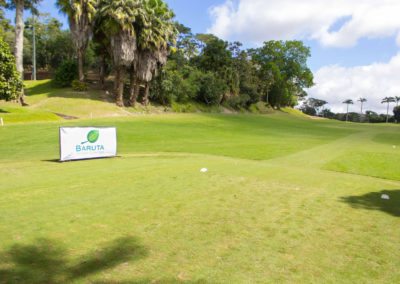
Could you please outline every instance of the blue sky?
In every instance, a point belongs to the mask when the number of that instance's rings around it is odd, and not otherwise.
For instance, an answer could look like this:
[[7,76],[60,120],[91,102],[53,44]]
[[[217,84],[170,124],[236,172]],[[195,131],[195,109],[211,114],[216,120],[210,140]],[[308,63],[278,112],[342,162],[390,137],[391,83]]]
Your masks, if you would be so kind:
[[[198,0],[165,0],[175,12],[178,21],[191,28],[194,33],[202,33],[211,32],[226,40],[239,40],[247,47],[259,46],[265,40],[277,39],[282,40],[302,39],[307,46],[311,46],[312,56],[309,61],[309,65],[315,75],[316,86],[308,91],[312,96],[327,100],[334,111],[344,111],[342,100],[349,98],[368,97],[370,109],[381,112],[385,109],[380,103],[381,96],[400,95],[400,87],[397,82],[397,75],[400,71],[400,58],[398,54],[400,43],[400,18],[395,11],[400,11],[400,0],[333,0],[329,1],[323,0]],[[44,0],[40,6],[40,10],[46,12],[59,19],[67,25],[65,17],[59,13],[52,0]],[[13,12],[6,12],[9,17],[13,18]]]
[[[311,46],[312,56],[309,61],[309,65],[314,72],[323,66],[337,64],[347,67],[370,64],[375,62],[387,61],[398,52],[398,48],[393,38],[384,38],[371,40],[365,39],[360,40],[359,44],[352,48],[333,48],[321,46],[319,43],[311,40],[304,40],[307,46]],[[214,7],[221,5],[226,2],[223,0],[204,0],[200,1],[176,0],[168,0],[166,1],[176,14],[177,20],[191,28],[194,33],[205,33],[212,25],[212,19],[210,15],[210,10]],[[63,22],[65,27],[67,27],[66,17],[59,13],[54,3],[54,0],[44,0],[40,6],[40,11],[49,13]],[[252,42],[244,42],[245,46],[252,47],[258,45]],[[13,18],[13,12],[7,12],[8,18]],[[28,11],[25,15],[29,15]]]

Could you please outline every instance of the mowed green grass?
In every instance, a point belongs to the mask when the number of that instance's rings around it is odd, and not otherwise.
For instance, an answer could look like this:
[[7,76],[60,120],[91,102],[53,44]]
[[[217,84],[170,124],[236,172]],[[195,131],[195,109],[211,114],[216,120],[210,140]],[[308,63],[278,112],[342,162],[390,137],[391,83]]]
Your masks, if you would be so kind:
[[[400,281],[400,246],[400,180],[394,171],[385,170],[395,166],[400,149],[392,147],[400,130],[398,126],[348,124],[330,121],[314,121],[294,115],[277,113],[269,116],[245,115],[161,115],[137,117],[7,125],[0,130],[0,283],[270,283],[322,283],[396,283]],[[119,158],[65,163],[58,163],[58,126],[81,125],[114,126],[118,127]],[[381,194],[390,194],[391,200],[381,200]],[[365,168],[376,168],[378,172],[368,172]],[[208,173],[199,173],[205,167]]]

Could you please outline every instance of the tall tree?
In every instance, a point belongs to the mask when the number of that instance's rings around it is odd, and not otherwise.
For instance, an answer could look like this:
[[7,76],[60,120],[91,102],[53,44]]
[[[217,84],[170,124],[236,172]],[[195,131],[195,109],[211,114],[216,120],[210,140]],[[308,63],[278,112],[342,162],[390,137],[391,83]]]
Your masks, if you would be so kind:
[[0,36],[0,100],[6,100],[6,101],[18,99],[22,90],[22,86],[23,86],[21,78],[19,73],[17,72],[15,64],[15,59],[10,50],[9,46],[5,43]]
[[115,75],[114,90],[117,105],[121,107],[123,106],[123,95],[125,72],[127,68],[131,68],[137,58],[137,36],[134,25],[139,19],[141,16],[143,22],[146,22],[145,13],[139,0],[101,0],[99,4],[99,27],[104,35],[109,38],[111,49],[111,56],[113,63]]
[[0,0],[0,37],[3,37],[6,30],[8,30],[10,27],[10,21],[6,18],[4,14],[4,10],[3,9],[7,7],[7,4],[5,0]]
[[[28,18],[25,23],[26,26],[35,26],[36,50],[37,50],[36,54],[37,66],[38,69],[44,69],[51,68],[56,69],[62,62],[76,59],[76,55],[73,41],[69,30],[62,30],[62,23],[48,14],[39,14],[33,23],[33,18]],[[33,37],[33,30],[25,28],[24,53],[24,66],[31,65],[32,63],[32,57],[31,53],[26,53],[25,50],[31,49]]]
[[382,101],[381,103],[384,104],[386,103],[387,104],[387,108],[386,123],[390,122],[389,121],[389,113],[390,103],[391,103],[396,101],[394,97],[385,97]]
[[[36,10],[36,5],[42,0],[10,0],[6,5],[11,9],[15,9],[15,34],[14,55],[15,55],[17,71],[19,72],[23,81],[24,72],[23,63],[23,57],[24,35],[24,26],[23,15],[25,9],[29,9],[35,12]],[[22,105],[26,105],[24,101],[24,93],[23,90],[20,94],[19,100]]]
[[394,116],[396,123],[399,123],[400,121],[400,106],[396,106],[393,111],[394,115]]
[[107,63],[111,58],[112,51],[110,38],[106,34],[103,25],[103,18],[100,16],[95,17],[95,21],[93,33],[94,51],[99,57],[99,63],[100,83],[103,89],[106,90],[105,80],[106,82],[106,75]]
[[[269,41],[264,43],[263,47],[251,51],[253,63],[259,67],[261,77],[260,80],[266,84],[272,84],[263,89],[270,90],[268,99],[271,104],[279,109],[282,106],[293,106],[297,101],[298,97],[302,97],[306,94],[303,88],[310,88],[313,84],[313,74],[307,66],[307,60],[310,55],[310,49],[304,45],[301,41]],[[272,79],[266,80],[266,76],[272,74]]]
[[361,110],[360,113],[362,116],[363,112],[363,106],[366,101],[367,103],[367,99],[365,98],[360,98],[359,97],[358,102],[360,102],[361,106]]
[[161,0],[142,0],[144,16],[138,18],[138,20],[135,24],[135,30],[137,35],[138,55],[137,59],[131,69],[131,81],[130,104],[134,106],[138,97],[141,83],[143,83],[145,87],[143,102],[146,106],[148,104],[149,90],[149,83],[154,77],[155,73],[158,69],[166,64],[171,45],[175,45],[176,39],[178,32],[173,19],[175,15],[165,2]]
[[323,108],[329,102],[322,100],[313,98],[309,98],[309,99],[305,101],[301,109],[302,109],[303,112],[310,115],[319,115],[321,112],[321,108]]
[[71,32],[73,37],[75,47],[78,59],[79,80],[83,82],[85,78],[84,75],[84,57],[92,31],[93,25],[93,21],[96,10],[97,0],[57,0],[56,4],[59,7],[60,11],[67,15]]
[[347,101],[346,99],[343,103],[343,104],[347,104],[346,120],[346,122],[348,121],[349,111],[349,106],[350,104],[354,104],[353,100],[349,99]]
[[400,98],[400,96],[396,96],[394,97],[396,102],[396,107],[399,106]]

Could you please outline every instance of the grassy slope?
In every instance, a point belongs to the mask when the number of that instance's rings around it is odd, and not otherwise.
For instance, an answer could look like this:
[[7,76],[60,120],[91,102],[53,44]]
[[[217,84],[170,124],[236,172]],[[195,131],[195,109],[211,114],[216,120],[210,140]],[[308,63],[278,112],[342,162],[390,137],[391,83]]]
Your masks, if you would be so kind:
[[15,104],[0,103],[0,110],[4,110],[9,112],[0,114],[4,118],[5,123],[9,123],[33,121],[52,121],[61,119],[55,113],[81,118],[126,116],[128,113],[123,109],[118,108],[114,103],[105,101],[105,93],[101,90],[92,90],[82,93],[72,91],[70,88],[52,88],[50,79],[40,81],[26,81],[26,101],[30,107],[20,107]]
[[[0,256],[0,283],[43,283],[56,282],[97,283],[204,282],[244,283],[271,282],[336,282],[359,283],[372,282],[395,283],[400,281],[398,240],[400,236],[400,178],[385,168],[386,163],[392,163],[400,153],[400,147],[393,148],[399,128],[381,125],[371,126],[311,120],[284,114],[266,116],[244,115],[172,115],[10,125],[0,128]],[[59,164],[52,161],[58,155],[57,130],[60,125],[117,125],[121,158]],[[390,194],[392,200],[384,201],[379,198],[382,193]],[[199,169],[205,167],[209,169],[208,174],[200,174]],[[387,179],[368,177],[361,174],[379,176]],[[378,169],[372,174],[365,171],[371,168]],[[358,175],[349,174],[349,168]],[[368,163],[359,162],[364,157]]]

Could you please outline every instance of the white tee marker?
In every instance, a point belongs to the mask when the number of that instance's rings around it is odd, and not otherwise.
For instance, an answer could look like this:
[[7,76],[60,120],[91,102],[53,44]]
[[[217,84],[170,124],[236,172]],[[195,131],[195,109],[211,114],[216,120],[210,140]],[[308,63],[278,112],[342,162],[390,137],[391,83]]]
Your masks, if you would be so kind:
[[208,169],[207,168],[203,168],[199,171],[202,173],[204,173],[208,172]]

